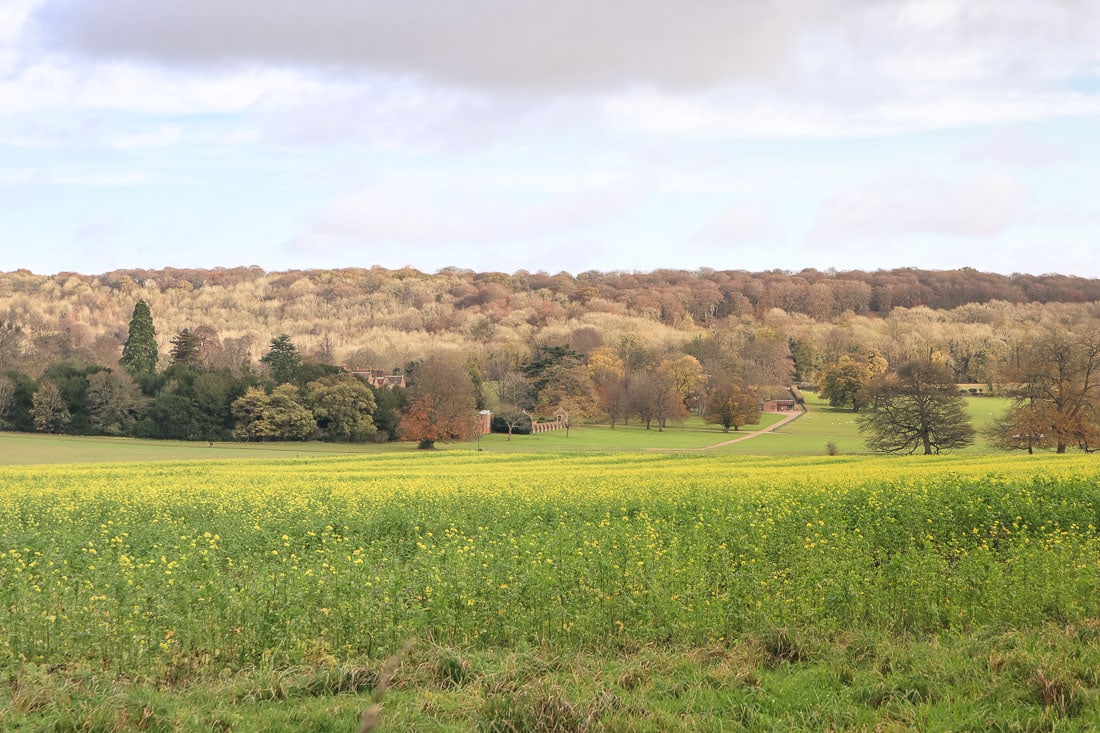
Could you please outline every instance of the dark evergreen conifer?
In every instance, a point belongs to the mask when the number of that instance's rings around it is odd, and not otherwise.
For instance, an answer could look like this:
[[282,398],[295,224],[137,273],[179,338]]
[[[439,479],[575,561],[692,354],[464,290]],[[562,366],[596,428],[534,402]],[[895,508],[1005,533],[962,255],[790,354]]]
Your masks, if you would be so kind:
[[288,335],[283,334],[271,340],[269,352],[259,360],[268,367],[272,378],[277,385],[293,381],[298,377],[302,361],[300,353]]
[[120,365],[135,377],[151,374],[155,371],[158,358],[158,349],[156,341],[156,334],[150,310],[145,300],[139,300],[135,306],[129,326],[129,334],[119,361]]
[[183,328],[171,341],[173,347],[170,353],[170,357],[173,364],[198,365],[200,360],[200,350],[201,342],[200,335],[188,328]]

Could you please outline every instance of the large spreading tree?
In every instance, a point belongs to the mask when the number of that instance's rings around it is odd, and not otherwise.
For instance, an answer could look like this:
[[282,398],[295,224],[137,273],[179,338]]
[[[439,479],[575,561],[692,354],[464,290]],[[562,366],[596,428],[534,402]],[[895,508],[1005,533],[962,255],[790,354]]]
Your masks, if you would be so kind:
[[916,360],[903,364],[896,373],[884,376],[871,385],[870,410],[858,418],[860,430],[868,434],[867,444],[873,451],[895,453],[913,453],[920,450],[927,455],[950,449],[963,448],[973,443],[974,433],[963,397],[959,393],[952,369],[944,363],[930,360]]
[[405,440],[417,441],[420,448],[428,449],[434,448],[435,443],[468,440],[476,435],[476,402],[473,382],[469,373],[463,366],[438,356],[433,356],[416,366],[412,374],[412,383],[409,388],[409,401],[399,427],[401,437]]
[[704,418],[707,423],[721,425],[726,433],[731,428],[736,431],[742,426],[757,423],[760,419],[760,397],[755,391],[738,378],[729,378],[721,381],[713,387],[708,398]]
[[307,400],[323,436],[329,440],[347,442],[364,442],[378,433],[372,418],[376,406],[374,395],[367,385],[351,374],[328,376],[309,383],[307,387]]
[[1083,327],[1076,334],[1061,326],[1050,326],[1021,350],[1016,367],[1008,373],[1016,403],[1000,424],[994,443],[1002,447],[1024,447],[1028,449],[1053,445],[1057,453],[1064,453],[1068,446],[1076,446],[1085,450],[1094,450],[1100,443],[1100,329]]

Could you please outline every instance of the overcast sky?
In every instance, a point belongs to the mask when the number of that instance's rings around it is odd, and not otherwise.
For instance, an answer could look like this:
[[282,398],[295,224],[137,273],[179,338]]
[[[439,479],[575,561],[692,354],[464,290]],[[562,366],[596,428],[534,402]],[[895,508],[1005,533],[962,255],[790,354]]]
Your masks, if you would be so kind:
[[369,266],[495,270],[803,269],[913,267],[1100,276],[1100,0],[309,0],[0,0],[0,271],[103,273],[117,268],[259,266],[269,270]]

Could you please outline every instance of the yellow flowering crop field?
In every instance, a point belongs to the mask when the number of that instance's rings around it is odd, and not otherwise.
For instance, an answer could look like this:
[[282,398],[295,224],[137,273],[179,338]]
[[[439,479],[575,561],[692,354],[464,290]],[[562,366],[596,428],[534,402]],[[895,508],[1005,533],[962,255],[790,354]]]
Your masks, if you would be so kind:
[[384,659],[412,640],[462,649],[549,648],[580,654],[612,654],[653,644],[687,649],[726,644],[781,628],[830,633],[857,627],[890,634],[931,634],[974,627],[1002,629],[1100,619],[1100,462],[1089,456],[832,457],[789,459],[648,455],[564,456],[445,452],[278,460],[0,467],[0,670],[10,678],[21,669],[91,668],[123,678],[172,682],[231,674],[252,668],[326,664],[348,659]]

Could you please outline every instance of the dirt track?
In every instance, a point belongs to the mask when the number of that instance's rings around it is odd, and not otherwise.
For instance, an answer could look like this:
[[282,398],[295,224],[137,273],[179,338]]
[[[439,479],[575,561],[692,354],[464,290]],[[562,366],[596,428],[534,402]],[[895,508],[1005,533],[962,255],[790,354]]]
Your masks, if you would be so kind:
[[751,432],[738,435],[730,439],[704,447],[698,450],[707,450],[721,447],[753,438],[757,437],[766,433],[774,431],[803,415],[807,410],[803,404],[798,411],[794,411],[779,421],[765,428]]

